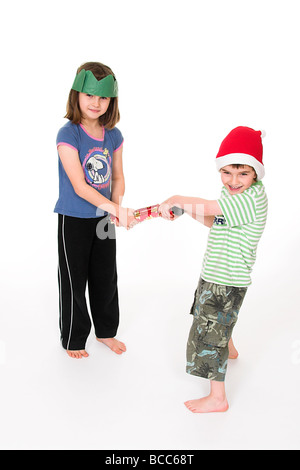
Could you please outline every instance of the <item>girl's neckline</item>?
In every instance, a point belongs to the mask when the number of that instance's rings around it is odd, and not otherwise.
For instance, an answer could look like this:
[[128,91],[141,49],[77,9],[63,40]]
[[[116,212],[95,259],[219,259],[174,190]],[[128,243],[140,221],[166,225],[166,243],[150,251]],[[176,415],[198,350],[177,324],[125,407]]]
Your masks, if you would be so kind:
[[102,129],[102,138],[100,139],[90,134],[84,127],[80,122],[80,126],[85,133],[91,138],[94,140],[99,141],[104,141],[105,132],[105,128],[103,126]]

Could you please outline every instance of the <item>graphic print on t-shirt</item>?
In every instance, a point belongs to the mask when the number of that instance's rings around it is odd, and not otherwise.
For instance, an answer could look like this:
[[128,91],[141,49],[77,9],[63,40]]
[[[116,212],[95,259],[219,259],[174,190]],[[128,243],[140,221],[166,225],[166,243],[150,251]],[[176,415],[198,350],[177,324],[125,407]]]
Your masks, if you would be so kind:
[[214,223],[216,225],[226,225],[226,220],[224,216],[223,215],[221,216],[215,216],[213,224]]
[[109,152],[107,148],[103,149],[98,147],[90,149],[83,162],[83,168],[85,176],[86,181],[91,185],[97,189],[105,188],[109,186],[111,177],[111,158]]

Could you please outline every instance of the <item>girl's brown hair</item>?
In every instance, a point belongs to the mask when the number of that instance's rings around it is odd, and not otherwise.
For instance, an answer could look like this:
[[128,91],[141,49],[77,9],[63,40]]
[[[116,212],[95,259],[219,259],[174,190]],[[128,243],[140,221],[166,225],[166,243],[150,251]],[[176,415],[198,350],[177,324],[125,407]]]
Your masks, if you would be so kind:
[[[113,97],[115,98],[110,98],[110,103],[108,108],[104,115],[99,117],[99,121],[100,125],[108,129],[114,128],[117,123],[120,119],[120,115],[118,105],[118,97]],[[80,124],[82,117],[81,111],[79,105],[79,92],[71,89],[70,91],[66,109],[67,111],[65,118],[70,120],[75,124]],[[111,69],[107,66],[103,64],[96,62],[88,62],[83,64],[77,69],[77,75],[82,69],[89,70],[93,73],[97,80],[100,80],[111,74],[115,79],[115,77]]]

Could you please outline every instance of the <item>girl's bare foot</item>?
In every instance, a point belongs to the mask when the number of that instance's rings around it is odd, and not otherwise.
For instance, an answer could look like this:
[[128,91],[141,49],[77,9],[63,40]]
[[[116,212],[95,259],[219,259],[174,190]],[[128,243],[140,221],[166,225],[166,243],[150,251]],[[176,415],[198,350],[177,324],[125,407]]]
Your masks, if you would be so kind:
[[126,347],[124,343],[121,342],[114,338],[96,338],[98,341],[104,344],[109,347],[112,351],[119,355],[126,351]]
[[233,342],[232,338],[231,338],[228,345],[229,349],[229,359],[237,359],[237,358],[239,354],[233,343]]
[[200,413],[221,412],[225,412],[228,410],[229,406],[227,400],[228,399],[220,400],[210,396],[207,396],[207,397],[199,399],[193,400],[188,401],[184,403],[187,408],[194,413]]
[[67,354],[71,357],[73,358],[80,359],[83,357],[89,357],[89,354],[84,350],[67,350]]

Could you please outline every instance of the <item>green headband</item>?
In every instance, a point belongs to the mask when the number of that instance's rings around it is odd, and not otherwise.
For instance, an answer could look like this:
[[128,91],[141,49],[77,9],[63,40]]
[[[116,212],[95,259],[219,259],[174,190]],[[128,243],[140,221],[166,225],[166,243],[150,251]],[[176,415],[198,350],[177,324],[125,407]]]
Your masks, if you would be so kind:
[[92,95],[103,97],[118,97],[118,86],[117,82],[111,74],[102,79],[98,81],[94,75],[91,71],[82,69],[77,75],[71,88],[76,91],[81,92]]

